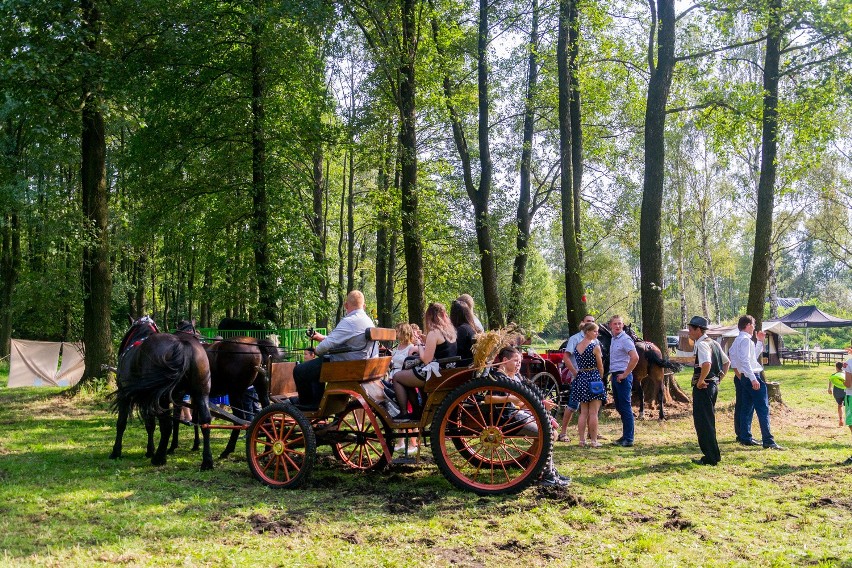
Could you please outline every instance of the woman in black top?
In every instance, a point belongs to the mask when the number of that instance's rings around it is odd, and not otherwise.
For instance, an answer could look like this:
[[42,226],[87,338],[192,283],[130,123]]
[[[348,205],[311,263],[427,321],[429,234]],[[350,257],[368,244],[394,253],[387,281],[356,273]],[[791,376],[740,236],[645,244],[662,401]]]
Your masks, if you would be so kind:
[[454,301],[451,306],[450,315],[450,320],[455,328],[457,336],[456,342],[457,350],[457,355],[462,358],[458,366],[465,366],[470,365],[473,359],[472,347],[476,333],[474,325],[472,310],[466,304],[458,301]]
[[423,388],[432,372],[433,362],[437,368],[437,360],[456,356],[456,332],[450,321],[444,306],[439,303],[430,303],[424,315],[424,330],[426,334],[424,346],[419,356],[422,363],[411,369],[404,369],[397,372],[393,375],[394,389],[400,407],[404,412],[393,419],[397,421],[409,421],[421,418],[415,409],[414,415],[406,412],[409,400],[408,392],[405,387],[416,388]]

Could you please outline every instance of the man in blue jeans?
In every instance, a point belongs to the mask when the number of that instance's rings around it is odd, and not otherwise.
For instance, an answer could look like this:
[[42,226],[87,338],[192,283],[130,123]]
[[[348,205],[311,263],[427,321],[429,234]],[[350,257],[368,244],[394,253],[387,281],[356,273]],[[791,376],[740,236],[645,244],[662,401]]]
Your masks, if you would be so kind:
[[755,318],[750,315],[743,315],[738,322],[739,334],[729,349],[731,364],[739,381],[739,393],[743,399],[739,407],[735,409],[735,429],[740,443],[744,445],[758,445],[751,435],[752,410],[757,415],[762,437],[762,446],[767,449],[780,450],[784,449],[776,443],[770,429],[768,394],[763,368],[757,360],[757,354],[762,354],[764,333],[760,331],[757,335],[758,342],[756,347],[752,340],[755,329]]
[[638,353],[632,340],[624,331],[624,324],[621,315],[613,315],[609,322],[612,335],[612,339],[609,352],[610,360],[610,377],[616,409],[620,415],[623,427],[623,433],[621,437],[612,443],[625,447],[633,447],[634,437],[634,417],[632,412],[631,397],[633,378],[632,372],[638,362]]

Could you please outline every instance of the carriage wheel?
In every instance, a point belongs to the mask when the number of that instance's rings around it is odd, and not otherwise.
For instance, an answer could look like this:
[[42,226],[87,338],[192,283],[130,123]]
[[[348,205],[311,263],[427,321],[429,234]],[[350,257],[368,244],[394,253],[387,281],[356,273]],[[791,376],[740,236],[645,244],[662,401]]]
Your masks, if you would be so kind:
[[250,470],[256,479],[268,486],[278,488],[295,488],[301,485],[311,473],[316,457],[316,438],[310,423],[300,411],[290,404],[281,403],[268,406],[256,415],[248,429],[246,454]]
[[[548,417],[539,399],[529,386],[509,379],[486,377],[461,385],[446,397],[437,413],[431,429],[432,452],[442,473],[456,487],[484,495],[518,493],[538,479],[549,457],[543,448],[550,448],[551,427]],[[519,411],[517,406],[495,398],[510,395],[523,402],[524,410]]]
[[[542,398],[551,400],[559,407],[563,405],[560,399],[561,393],[561,389],[557,379],[550,372],[540,372],[533,376],[530,380],[541,392]],[[551,412],[555,415],[556,409]]]
[[[336,432],[345,436],[345,441],[332,443],[331,448],[336,458],[351,468],[364,471],[384,468],[388,463],[376,431],[365,410],[359,405],[345,411],[338,416]],[[380,415],[376,415],[386,439],[391,431]]]

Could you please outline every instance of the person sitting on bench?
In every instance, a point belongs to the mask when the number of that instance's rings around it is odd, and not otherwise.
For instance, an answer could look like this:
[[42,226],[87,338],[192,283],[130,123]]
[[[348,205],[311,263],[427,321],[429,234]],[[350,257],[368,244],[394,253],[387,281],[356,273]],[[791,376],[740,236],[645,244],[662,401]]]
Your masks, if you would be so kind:
[[437,360],[456,356],[456,331],[451,322],[444,306],[439,303],[430,303],[424,315],[425,345],[420,354],[421,363],[410,369],[401,370],[394,374],[394,390],[402,413],[393,419],[397,421],[409,421],[419,419],[419,409],[414,408],[412,413],[407,412],[409,399],[408,388],[421,388],[425,386],[426,381],[431,375],[431,364]]
[[343,305],[346,314],[328,336],[314,332],[310,339],[321,342],[315,347],[316,358],[297,365],[292,372],[298,395],[298,403],[300,407],[310,408],[318,406],[324,391],[324,384],[320,382],[321,368],[326,354],[330,361],[343,361],[367,359],[377,356],[377,343],[366,339],[366,330],[374,326],[374,323],[364,311],[364,297],[361,291],[353,290],[348,293]]

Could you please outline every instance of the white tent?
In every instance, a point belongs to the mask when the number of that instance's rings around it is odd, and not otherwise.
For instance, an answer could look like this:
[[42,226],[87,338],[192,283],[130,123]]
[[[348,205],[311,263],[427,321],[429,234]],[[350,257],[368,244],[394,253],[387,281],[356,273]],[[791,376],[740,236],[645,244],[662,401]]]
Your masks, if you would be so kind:
[[[791,328],[782,322],[776,321],[770,321],[768,322],[763,322],[762,326],[763,332],[771,332],[781,336],[793,334],[799,332]],[[737,337],[739,333],[739,329],[735,326],[731,329],[722,334],[722,337]]]
[[[762,324],[763,331],[767,333],[764,349],[764,354],[766,357],[766,364],[773,365],[777,365],[781,363],[780,356],[780,345],[777,337],[793,334],[801,333],[780,321],[764,321]],[[734,338],[740,333],[736,325],[732,329],[725,332],[721,337],[728,338]]]
[[78,382],[82,376],[85,368],[82,343],[32,341],[12,339],[8,387],[54,386],[65,387],[72,386]]

